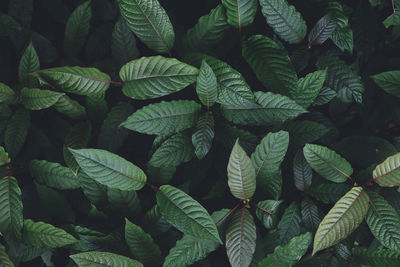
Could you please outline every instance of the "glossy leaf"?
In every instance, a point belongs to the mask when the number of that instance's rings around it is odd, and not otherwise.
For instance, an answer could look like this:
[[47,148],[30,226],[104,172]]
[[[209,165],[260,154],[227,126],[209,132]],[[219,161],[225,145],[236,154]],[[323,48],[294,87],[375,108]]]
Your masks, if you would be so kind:
[[394,155],[389,157],[382,163],[377,166],[376,167],[373,172],[373,181],[374,181],[379,185],[383,187],[388,187],[399,186],[400,184],[400,153]]
[[301,216],[298,204],[294,202],[288,206],[285,210],[280,221],[279,220],[278,228],[280,236],[280,242],[278,242],[282,245],[285,245],[294,237],[300,234],[301,230],[300,226],[301,222]]
[[85,108],[76,101],[65,95],[63,95],[58,99],[57,103],[54,104],[54,108],[59,112],[66,115],[68,117],[74,119],[78,119],[86,117],[86,112]]
[[11,119],[6,129],[4,139],[5,147],[9,154],[11,158],[15,157],[20,151],[25,143],[30,125],[30,114],[27,110],[23,109],[18,109]]
[[21,238],[21,232],[23,225],[23,216],[22,212],[23,208],[22,198],[22,194],[17,181],[14,177],[8,176],[0,179],[0,232],[6,235],[12,235],[18,238]]
[[359,264],[364,264],[370,266],[388,266],[393,267],[397,266],[400,260],[400,253],[395,251],[389,250],[366,249],[364,248],[354,248],[352,252],[355,262]]
[[326,40],[330,38],[333,32],[336,28],[336,22],[333,16],[333,14],[329,13],[328,13],[320,19],[318,21],[310,32],[308,36],[308,46],[310,47],[314,45],[319,45],[323,44]]
[[322,70],[314,72],[308,74],[304,77],[299,79],[297,83],[297,89],[291,93],[291,98],[294,100],[300,105],[305,108],[309,107],[317,97],[324,83],[326,76],[326,70]]
[[106,205],[109,197],[106,192],[110,189],[105,186],[97,182],[91,178],[85,173],[81,170],[78,174],[78,177],[83,193],[92,204],[98,207],[101,207]]
[[207,105],[205,106],[210,107],[216,102],[218,95],[218,85],[216,76],[212,69],[207,63],[204,59],[201,64],[200,71],[198,77],[197,76],[196,90],[198,97],[203,105]]
[[337,93],[333,90],[328,87],[324,86],[325,87],[322,87],[318,95],[314,100],[312,104],[312,106],[317,106],[324,105],[328,103],[337,96]]
[[57,103],[60,97],[64,95],[64,93],[60,93],[48,90],[36,89],[23,88],[21,91],[21,98],[22,102],[26,109],[31,110],[39,110],[47,108],[52,106],[56,103]]
[[257,0],[222,0],[222,5],[226,8],[227,20],[229,24],[241,30],[241,28],[247,26],[252,23],[255,17],[258,5]]
[[308,230],[309,229],[315,231],[318,227],[322,219],[321,219],[318,208],[313,202],[310,198],[305,198],[301,203],[301,211],[302,219],[304,223]]
[[398,97],[400,97],[400,70],[398,71],[389,71],[378,74],[371,76],[370,76],[374,82],[388,93]]
[[92,251],[90,252],[85,252],[77,254],[71,255],[70,258],[80,267],[128,267],[126,266],[133,267],[143,267],[143,264],[137,261],[121,255],[113,254],[115,253],[105,252]]
[[199,119],[196,126],[196,131],[192,136],[192,141],[193,145],[195,148],[195,153],[198,159],[201,159],[205,157],[208,153],[211,147],[214,137],[214,118],[211,113],[207,113],[203,115],[199,118]]
[[330,37],[331,39],[340,50],[344,52],[345,51],[352,53],[353,49],[353,33],[352,29],[348,26],[344,27],[336,27],[331,36]]
[[38,83],[36,78],[32,75],[30,74],[32,73],[39,70],[40,69],[40,65],[39,58],[35,49],[32,43],[29,43],[23,54],[19,63],[18,70],[18,74],[19,80],[22,86],[31,87],[37,87]]
[[280,199],[279,201],[273,200],[266,200],[258,203],[257,205],[263,209],[257,208],[256,210],[256,214],[258,218],[263,224],[267,229],[272,229],[276,227],[278,218],[278,210],[282,202]]

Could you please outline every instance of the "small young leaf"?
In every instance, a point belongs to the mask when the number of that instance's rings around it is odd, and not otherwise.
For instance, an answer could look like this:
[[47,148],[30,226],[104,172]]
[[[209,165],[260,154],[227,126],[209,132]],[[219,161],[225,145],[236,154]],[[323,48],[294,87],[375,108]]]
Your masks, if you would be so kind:
[[11,120],[7,126],[4,139],[5,147],[9,154],[11,158],[15,157],[20,151],[25,143],[28,132],[30,125],[30,113],[24,109],[18,109],[11,119]]
[[369,197],[364,191],[362,187],[354,187],[339,200],[323,219],[315,235],[313,249],[313,255],[317,252],[336,244],[352,233],[361,223],[367,213],[369,202]]
[[23,205],[22,200],[21,191],[15,178],[10,176],[6,176],[0,180],[0,232],[5,235],[11,235],[21,239],[21,232],[23,225],[23,213],[22,215]]
[[86,117],[86,112],[85,108],[76,101],[72,99],[65,95],[62,95],[58,100],[58,102],[54,104],[54,108],[59,112],[66,115],[68,117],[74,119],[80,119]]
[[390,187],[399,186],[400,184],[400,153],[394,155],[389,157],[382,163],[377,166],[376,167],[373,172],[373,181],[374,181],[379,185],[383,187]]
[[36,89],[23,88],[21,91],[21,98],[22,102],[26,109],[31,110],[38,110],[45,109],[52,106],[59,101],[59,98],[64,95],[64,93],[60,93],[48,90]]
[[241,28],[246,26],[252,23],[255,17],[258,5],[257,0],[222,0],[222,4],[226,9],[227,18],[227,22],[231,25],[237,28],[241,31]]
[[400,15],[398,11],[396,12],[395,12],[389,16],[383,21],[383,26],[384,24],[385,28],[389,28],[391,26],[396,26],[400,25]]
[[212,114],[208,112],[199,118],[198,123],[197,121],[196,131],[192,136],[192,141],[193,145],[195,148],[195,153],[199,160],[200,159],[204,158],[208,153],[211,147],[214,137],[214,118]]
[[10,160],[8,153],[5,150],[3,146],[0,146],[0,166],[2,166],[7,164],[11,162],[11,158]]
[[330,38],[340,50],[344,52],[344,51],[348,50],[351,54],[353,50],[353,33],[352,29],[348,26],[342,28],[337,26],[330,36]]
[[103,185],[113,188],[123,190],[140,190],[144,185],[146,181],[146,176],[142,170],[133,164],[121,157],[108,151],[97,149],[78,149],[80,150],[69,149],[77,162],[84,172],[91,178]]
[[80,267],[137,267],[143,267],[143,264],[135,260],[133,260],[127,257],[108,252],[104,252],[90,251],[92,252],[87,252],[76,254],[70,256],[76,264]]
[[398,71],[389,71],[378,74],[371,76],[370,76],[374,82],[388,93],[398,97],[400,97],[400,70]]
[[31,41],[27,47],[24,52],[22,56],[19,64],[18,71],[19,80],[22,86],[31,87],[37,87],[38,85],[37,79],[33,76],[29,74],[39,70],[40,68],[39,58],[33,45]]
[[310,166],[306,160],[300,149],[296,154],[293,161],[293,176],[295,185],[298,190],[305,191],[311,186],[312,180],[312,170]]
[[[258,206],[264,209],[263,211],[259,208],[256,209],[256,215],[258,218],[263,224],[267,229],[272,229],[276,227],[278,218],[278,211],[279,207],[282,202],[280,199],[279,201],[273,200],[264,200],[266,201],[262,201],[257,204]],[[264,211],[264,210],[268,211],[268,213]]]
[[278,229],[280,234],[280,243],[281,245],[285,245],[294,237],[300,234],[301,230],[300,224],[301,222],[301,217],[299,208],[297,203],[293,202],[288,208],[286,208],[278,225]]
[[162,185],[156,195],[157,203],[161,212],[172,225],[184,233],[202,239],[210,240],[222,243],[215,224],[209,214],[201,204],[179,189],[169,185]]
[[310,47],[313,45],[319,45],[323,44],[326,40],[330,38],[337,25],[335,20],[333,16],[333,14],[329,13],[328,14],[324,16],[319,20],[318,21],[310,32],[308,36],[308,46]]
[[14,101],[16,99],[16,95],[14,91],[8,86],[0,82],[0,102],[4,102],[6,103]]
[[218,87],[216,75],[214,74],[213,69],[209,66],[205,60],[203,60],[201,64],[200,70],[199,74],[197,78],[196,89],[197,94],[202,104],[206,105],[207,107],[211,107],[215,102],[217,100],[218,94]]
[[228,184],[231,192],[234,197],[244,200],[252,199],[251,198],[254,194],[256,187],[256,173],[251,160],[243,149],[239,144],[239,140],[237,140],[231,152],[227,169],[228,175]]

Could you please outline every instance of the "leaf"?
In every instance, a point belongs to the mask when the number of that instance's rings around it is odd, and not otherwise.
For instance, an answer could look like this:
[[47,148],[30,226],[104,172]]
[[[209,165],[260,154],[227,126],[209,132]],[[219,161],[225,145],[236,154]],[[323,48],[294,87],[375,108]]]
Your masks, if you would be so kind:
[[183,39],[184,47],[190,51],[194,51],[207,50],[209,47],[220,43],[225,35],[225,31],[230,28],[225,14],[225,10],[222,5],[218,5],[218,6],[210,11],[210,13],[200,17],[198,21],[195,26],[189,29]]
[[16,98],[17,97],[14,91],[8,86],[7,85],[0,82],[0,102],[4,102],[6,103],[14,101]]
[[140,0],[118,0],[119,5],[122,15],[125,19],[129,28],[131,29],[140,40],[150,48],[160,53],[169,53],[174,44],[175,38],[174,29],[166,12],[157,0],[142,1]]
[[62,67],[40,70],[35,73],[40,80],[42,82],[50,86],[66,92],[80,95],[93,96],[97,95],[102,95],[108,88],[110,84],[110,76],[102,72],[95,68],[86,68],[75,66],[73,67]]
[[33,76],[30,74],[37,71],[40,69],[40,65],[39,58],[33,45],[31,41],[23,53],[23,54],[19,63],[18,70],[18,74],[19,80],[22,86],[31,87],[37,87],[38,85],[37,79]]
[[0,166],[2,166],[10,163],[11,162],[11,158],[10,160],[8,153],[5,150],[3,146],[0,146]]
[[[276,227],[278,218],[278,214],[277,214],[279,207],[282,202],[280,199],[279,201],[275,200],[266,200],[258,203],[257,205],[263,209],[257,208],[256,211],[256,215],[258,218],[263,224],[265,228],[269,229],[273,229]],[[267,212],[264,211],[269,211]]]
[[243,149],[240,145],[238,138],[231,152],[227,169],[228,177],[228,184],[231,192],[234,197],[244,200],[249,200],[254,194],[256,187],[256,173],[251,160]]
[[123,84],[122,91],[127,96],[134,99],[151,99],[171,94],[179,91],[191,84],[195,82],[199,71],[198,69],[185,63],[179,61],[173,58],[167,58],[160,56],[154,56],[152,57],[144,57],[129,62],[122,67],[119,74]]
[[111,207],[111,212],[116,214],[119,217],[123,217],[134,218],[142,213],[141,206],[139,197],[136,191],[119,190],[119,189],[106,188],[107,192],[107,197],[109,204],[110,209]]
[[379,242],[388,248],[396,251],[400,251],[400,226],[398,223],[400,220],[400,216],[397,212],[385,199],[374,192],[367,192],[370,199],[370,207],[366,216],[366,221],[372,233]]
[[64,93],[60,93],[48,90],[36,89],[23,88],[21,91],[21,98],[22,102],[26,109],[31,110],[39,110],[48,108],[52,106],[56,103],[57,103],[60,97],[64,95]]
[[308,47],[310,47],[313,45],[319,45],[323,44],[326,40],[330,38],[337,25],[336,21],[334,18],[332,13],[328,13],[320,19],[318,21],[310,32],[308,36]]
[[294,237],[300,234],[301,230],[300,225],[301,221],[301,217],[299,208],[297,203],[295,202],[294,202],[290,204],[288,208],[286,208],[278,225],[278,229],[280,234],[280,245],[285,245]]
[[92,204],[98,206],[96,207],[101,207],[106,205],[108,200],[107,191],[108,188],[92,179],[85,173],[81,171],[81,172],[78,173],[78,177],[83,193]]
[[318,208],[313,202],[312,200],[308,198],[304,198],[302,202],[301,203],[301,210],[302,220],[307,228],[315,232],[319,225],[321,221],[321,220]]
[[297,75],[295,70],[286,51],[279,47],[276,42],[265,36],[261,35],[252,35],[247,41],[243,42],[242,55],[256,74],[257,78],[261,81],[264,86],[274,92],[289,96],[291,93],[296,91],[297,85]]
[[295,121],[289,121],[285,123],[281,126],[282,129],[288,131],[290,135],[291,144],[295,145],[296,147],[300,147],[307,143],[314,142],[322,137],[329,132],[329,128],[323,124],[317,122],[305,120],[297,120]]
[[330,38],[340,50],[344,52],[344,51],[348,50],[351,54],[353,50],[353,34],[352,29],[348,26],[342,28],[337,26],[330,37]]
[[393,267],[398,266],[398,264],[400,260],[400,253],[390,250],[386,250],[368,249],[356,247],[355,249],[354,247],[352,252],[355,262],[360,264],[364,264],[368,266],[377,266],[375,267],[382,266]]
[[120,125],[128,129],[146,134],[167,135],[179,132],[185,129],[190,128],[195,125],[201,108],[201,105],[193,101],[187,100],[178,100],[167,102],[163,101],[159,103],[148,105],[138,110],[134,113],[124,122]]
[[275,178],[276,173],[278,173],[281,164],[286,154],[288,148],[289,142],[289,134],[284,131],[280,131],[275,133],[269,133],[262,139],[260,144],[256,148],[251,157],[253,165],[255,169],[256,173],[257,184],[263,186],[267,186],[267,187],[271,184],[271,180]]
[[399,12],[395,12],[389,16],[383,21],[383,26],[384,24],[385,28],[389,28],[391,26],[396,26],[400,25],[400,16]]
[[256,245],[256,228],[253,219],[251,215],[244,205],[241,209],[235,212],[230,220],[226,233],[226,249],[229,260],[232,266],[238,266],[245,267],[249,266],[252,260],[255,251]]
[[303,234],[296,237],[292,238],[288,244],[284,246],[280,246],[276,247],[274,253],[270,254],[257,265],[260,266],[271,266],[289,267],[295,265],[302,257],[307,251],[312,241],[312,234],[308,232],[308,233]]
[[125,222],[125,239],[128,246],[134,258],[141,262],[145,264],[156,264],[160,262],[161,256],[161,252],[159,247],[154,241],[150,235],[146,233],[138,226],[132,223],[126,219]]
[[68,117],[74,119],[78,119],[86,117],[86,112],[85,108],[76,101],[72,99],[65,95],[64,95],[59,98],[57,103],[54,104],[54,108],[59,112],[66,115]]
[[369,77],[371,77],[371,78],[374,82],[388,93],[398,97],[400,97],[400,70],[398,71],[389,71],[378,74]]
[[85,252],[77,254],[71,255],[70,258],[80,267],[125,267],[129,266],[130,267],[143,267],[143,264],[137,261],[124,256],[108,252],[102,252],[92,251],[90,252]]
[[50,187],[63,190],[68,189],[75,189],[80,188],[80,184],[77,176],[73,174],[73,173],[70,169],[63,166],[58,163],[49,162],[44,160],[32,160],[29,165],[29,169],[31,176],[35,178],[39,183],[44,184]]
[[252,103],[246,106],[235,106],[223,105],[222,110],[224,117],[236,124],[245,125],[253,125],[257,126],[268,125],[272,123],[282,122],[296,117],[306,112],[304,109],[288,97],[268,92],[255,92],[256,104]]
[[91,1],[87,1],[77,6],[68,19],[66,26],[63,45],[64,49],[64,53],[69,56],[75,56],[79,53],[86,41],[90,28],[90,21],[92,16],[91,7]]
[[5,177],[0,179],[0,232],[6,235],[11,235],[21,239],[21,232],[23,225],[23,215],[22,213],[23,209],[22,196],[21,191],[15,178],[10,176]]
[[323,86],[326,76],[326,70],[320,70],[308,74],[304,77],[299,79],[297,83],[297,89],[291,94],[291,98],[304,108],[308,108],[313,102],[317,97],[320,91]]
[[215,224],[206,210],[201,204],[179,189],[169,185],[162,185],[156,195],[158,205],[162,214],[164,215],[168,222],[176,228],[184,233],[200,239],[210,240],[222,243]]
[[307,30],[307,26],[300,13],[296,10],[294,6],[290,5],[284,0],[260,0],[261,10],[262,13],[266,19],[268,24],[271,26],[277,35],[290,44],[294,44],[302,42],[306,34]]
[[97,182],[111,188],[123,190],[140,190],[146,182],[146,176],[142,170],[133,164],[121,157],[108,151],[97,149],[81,149],[77,150],[73,149],[68,149],[72,154],[79,165],[86,174]]
[[296,153],[296,154],[293,161],[293,173],[294,183],[297,189],[302,191],[306,191],[311,185],[312,181],[312,170],[310,166],[306,160],[303,154],[300,150]]
[[98,138],[98,145],[99,147],[108,151],[113,152],[117,151],[123,144],[129,133],[127,129],[119,125],[126,120],[128,116],[132,113],[133,109],[132,105],[127,102],[120,102],[116,105],[115,105],[107,115],[106,119],[103,121]]
[[227,124],[223,124],[221,125],[217,123],[215,126],[216,128],[216,140],[222,145],[225,150],[229,153],[239,137],[242,148],[249,154],[254,151],[257,145],[259,144],[260,140],[257,136],[247,131],[231,125]]
[[369,203],[369,197],[364,191],[362,187],[354,187],[339,200],[323,219],[315,235],[312,255],[319,251],[334,245],[341,241],[353,232],[360,224],[364,218],[367,212]]
[[390,187],[399,186],[400,184],[400,153],[398,153],[394,155],[389,157],[382,163],[376,166],[376,167],[373,172],[373,177],[372,181],[374,181],[379,185],[383,187]]
[[[137,47],[136,40],[135,36],[130,30],[125,21],[122,17],[120,17],[115,24],[113,33],[112,34],[111,50],[112,58],[117,62],[119,66],[124,64],[134,59],[139,57],[140,53]],[[129,49],[125,48],[129,47]]]
[[208,106],[206,107],[210,107],[216,102],[218,95],[218,87],[216,75],[214,74],[213,69],[209,66],[205,60],[203,60],[201,64],[200,70],[199,74],[197,78],[196,89],[197,95],[202,104]]
[[20,151],[25,143],[28,132],[30,125],[30,114],[27,110],[23,109],[18,109],[11,119],[6,129],[4,139],[5,147],[9,154],[11,158],[14,158]]
[[247,26],[252,23],[255,17],[258,5],[257,0],[222,0],[222,5],[226,8],[227,22],[231,25],[237,28],[241,31],[241,28]]
[[328,87],[324,86],[323,86],[318,95],[314,100],[312,104],[312,106],[317,106],[324,105],[328,103],[337,96],[337,93],[333,90]]
[[6,250],[4,246],[0,244],[0,261],[2,265],[2,267],[14,267],[14,265],[12,261],[10,259],[6,252]]
[[193,145],[195,148],[195,153],[199,160],[200,159],[204,158],[208,153],[211,147],[214,137],[214,118],[212,114],[208,112],[200,117],[197,123],[196,130],[196,131],[192,136],[192,141]]
[[42,222],[35,222],[29,219],[25,219],[23,226],[23,242],[27,245],[32,247],[55,248],[61,247],[72,244],[79,240],[76,239],[65,231],[52,225]]
[[329,203],[333,204],[337,202],[343,195],[351,189],[351,186],[346,184],[321,184],[319,185],[310,187],[310,188],[305,192],[312,196],[318,200],[328,204]]
[[303,151],[305,158],[312,168],[319,174],[323,177],[333,182],[340,183],[346,181],[350,177],[353,172],[353,170],[349,162],[343,158],[338,154],[334,151],[326,147],[313,144],[306,144]]

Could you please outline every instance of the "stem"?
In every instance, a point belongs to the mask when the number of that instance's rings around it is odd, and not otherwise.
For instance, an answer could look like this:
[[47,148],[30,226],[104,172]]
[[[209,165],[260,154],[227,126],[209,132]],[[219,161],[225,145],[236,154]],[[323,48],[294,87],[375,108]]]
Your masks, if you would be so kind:
[[243,203],[240,202],[225,215],[224,216],[222,219],[220,219],[216,225],[217,226],[218,226],[230,215]]
[[394,0],[391,1],[392,5],[393,13],[397,12],[396,11],[395,5],[394,4]]
[[275,213],[268,211],[257,204],[251,202],[251,204],[264,212],[269,214],[272,215]]

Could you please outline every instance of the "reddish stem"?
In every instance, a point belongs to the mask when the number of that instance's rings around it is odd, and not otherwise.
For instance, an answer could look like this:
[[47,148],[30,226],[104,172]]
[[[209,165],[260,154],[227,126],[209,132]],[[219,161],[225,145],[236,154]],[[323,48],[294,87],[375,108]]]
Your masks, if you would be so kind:
[[230,215],[243,203],[240,202],[225,215],[224,216],[222,219],[220,219],[216,225],[216,226],[220,226],[218,225],[220,224]]

